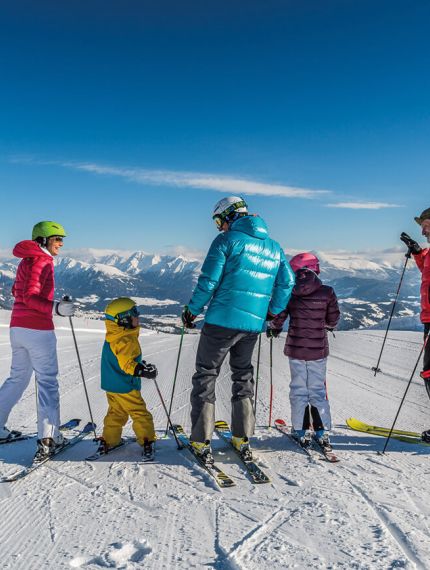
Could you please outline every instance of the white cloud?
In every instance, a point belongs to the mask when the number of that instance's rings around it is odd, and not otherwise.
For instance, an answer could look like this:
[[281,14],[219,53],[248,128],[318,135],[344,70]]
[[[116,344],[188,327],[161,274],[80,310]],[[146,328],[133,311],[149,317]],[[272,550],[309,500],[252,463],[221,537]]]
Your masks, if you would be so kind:
[[337,203],[331,203],[326,205],[326,207],[334,208],[355,209],[377,210],[381,209],[390,208],[394,208],[403,207],[399,205],[381,202],[339,202]]
[[136,183],[154,185],[164,185],[182,188],[186,187],[227,193],[252,195],[275,196],[290,198],[316,198],[332,193],[327,190],[317,190],[284,185],[259,182],[247,179],[208,173],[186,172],[119,167],[101,165],[94,163],[73,163],[68,162],[60,164],[63,166],[102,175],[117,176]]

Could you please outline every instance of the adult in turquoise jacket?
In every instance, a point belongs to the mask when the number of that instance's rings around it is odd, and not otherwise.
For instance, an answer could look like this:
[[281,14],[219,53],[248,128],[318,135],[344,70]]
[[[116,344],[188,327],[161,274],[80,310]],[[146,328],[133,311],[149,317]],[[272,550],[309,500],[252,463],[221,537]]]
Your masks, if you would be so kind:
[[214,428],[215,410],[215,383],[226,355],[230,352],[230,364],[232,372],[232,424],[233,442],[237,448],[249,450],[249,437],[253,434],[255,422],[253,407],[254,383],[251,359],[258,334],[264,330],[267,317],[276,315],[282,311],[288,303],[294,283],[294,275],[279,244],[269,237],[266,223],[260,217],[248,214],[247,205],[241,197],[232,196],[221,200],[216,206],[213,217],[221,233],[211,245],[190,302],[184,309],[182,317],[185,327],[194,328],[194,318],[208,306],[196,356],[196,372],[193,377],[193,387],[191,395],[191,414],[192,426],[191,439],[196,450],[211,459],[210,442]]

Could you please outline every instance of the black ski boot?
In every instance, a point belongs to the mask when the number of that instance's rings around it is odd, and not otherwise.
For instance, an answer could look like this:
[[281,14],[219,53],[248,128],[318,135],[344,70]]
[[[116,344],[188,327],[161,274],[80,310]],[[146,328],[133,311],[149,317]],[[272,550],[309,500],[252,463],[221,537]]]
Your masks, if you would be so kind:
[[144,462],[149,462],[154,460],[155,454],[155,442],[150,442],[152,441],[145,440],[143,446],[142,456]]
[[422,441],[430,444],[430,429],[423,432],[422,431],[421,437]]

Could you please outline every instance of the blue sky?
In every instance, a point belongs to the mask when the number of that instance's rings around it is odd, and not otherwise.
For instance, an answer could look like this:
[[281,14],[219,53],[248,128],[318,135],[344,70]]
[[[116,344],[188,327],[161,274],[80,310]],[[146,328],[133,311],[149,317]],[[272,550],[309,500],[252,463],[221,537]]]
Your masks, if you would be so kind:
[[62,221],[69,234],[66,247],[122,248],[130,250],[165,251],[179,245],[188,250],[205,250],[217,233],[210,216],[214,203],[226,194],[244,194],[252,210],[267,220],[272,236],[285,247],[306,250],[389,248],[397,245],[401,230],[420,236],[412,217],[430,205],[428,157],[430,149],[430,41],[428,31],[430,5],[427,1],[277,0],[160,1],[134,0],[75,0],[71,3],[22,1],[2,5],[0,21],[1,88],[0,93],[0,186],[3,204],[0,227],[0,250],[30,235],[32,224],[44,218]]

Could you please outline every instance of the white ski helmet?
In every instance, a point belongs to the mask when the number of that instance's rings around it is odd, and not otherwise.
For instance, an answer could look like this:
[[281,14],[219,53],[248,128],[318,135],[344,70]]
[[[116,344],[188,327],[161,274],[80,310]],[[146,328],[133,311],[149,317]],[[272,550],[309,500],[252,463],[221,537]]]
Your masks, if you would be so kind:
[[212,216],[219,230],[221,229],[224,222],[230,222],[237,218],[240,215],[245,215],[249,212],[245,201],[242,197],[234,196],[230,196],[222,199],[216,203]]

